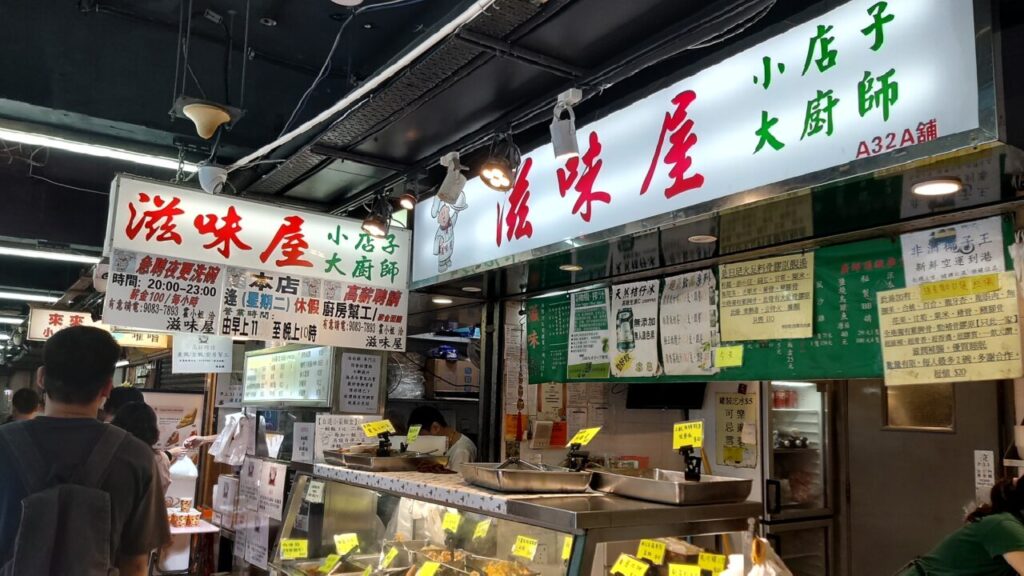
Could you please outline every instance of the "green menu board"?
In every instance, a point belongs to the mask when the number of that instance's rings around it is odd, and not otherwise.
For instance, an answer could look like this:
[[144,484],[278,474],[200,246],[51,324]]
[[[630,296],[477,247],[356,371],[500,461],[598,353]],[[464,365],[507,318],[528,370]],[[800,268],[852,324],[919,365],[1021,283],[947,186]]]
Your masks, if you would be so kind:
[[568,295],[564,295],[527,301],[527,348],[529,383],[560,382],[566,379],[569,333],[570,304]]

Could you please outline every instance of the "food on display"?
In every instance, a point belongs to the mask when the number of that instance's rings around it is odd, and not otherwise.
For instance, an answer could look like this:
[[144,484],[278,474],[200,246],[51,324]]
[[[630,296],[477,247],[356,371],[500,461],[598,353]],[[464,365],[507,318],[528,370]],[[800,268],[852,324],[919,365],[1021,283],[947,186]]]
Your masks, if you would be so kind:
[[417,465],[416,471],[420,473],[449,474],[455,474],[458,473],[439,463],[433,462],[422,462]]
[[195,422],[198,412],[198,408],[193,408],[190,412],[186,413],[179,421],[176,427],[178,429],[186,428],[187,427],[192,426]]

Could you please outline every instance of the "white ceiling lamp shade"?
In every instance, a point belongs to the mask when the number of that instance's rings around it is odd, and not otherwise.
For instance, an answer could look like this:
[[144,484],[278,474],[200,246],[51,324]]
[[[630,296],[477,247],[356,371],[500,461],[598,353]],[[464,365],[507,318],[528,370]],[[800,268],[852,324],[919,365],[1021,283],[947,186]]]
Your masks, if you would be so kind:
[[9,300],[27,302],[31,302],[54,303],[58,301],[59,297],[37,292],[31,292],[4,290],[0,290],[0,300]]
[[463,172],[466,168],[460,164],[460,154],[456,151],[445,154],[440,160],[440,164],[447,168],[447,173],[438,190],[437,195],[443,202],[450,204],[456,204],[463,192],[467,179]]
[[[164,157],[141,153],[123,149],[76,141],[35,133],[24,132],[0,127],[0,139],[7,141],[62,150],[91,156],[108,158],[168,169],[177,170],[180,162],[174,158]],[[186,172],[195,172],[198,168],[195,163],[183,162],[182,169]]]
[[49,250],[16,247],[4,245],[0,245],[0,256],[7,256],[49,260],[71,262],[86,264],[95,264],[101,261],[103,257],[97,256]]
[[954,194],[963,190],[963,182],[959,178],[951,177],[946,178],[941,178],[925,180],[914,183],[911,187],[912,192],[916,195],[927,196],[940,196]]
[[331,0],[334,4],[347,7],[354,7],[358,6],[362,4],[364,0]]
[[559,94],[554,111],[554,117],[550,127],[553,151],[557,161],[563,162],[579,155],[578,141],[576,132],[574,106],[582,100],[582,91],[576,87]]
[[194,123],[196,128],[197,134],[204,139],[210,139],[221,126],[231,121],[231,116],[228,110],[221,106],[212,103],[200,102],[187,104],[182,107],[182,113]]

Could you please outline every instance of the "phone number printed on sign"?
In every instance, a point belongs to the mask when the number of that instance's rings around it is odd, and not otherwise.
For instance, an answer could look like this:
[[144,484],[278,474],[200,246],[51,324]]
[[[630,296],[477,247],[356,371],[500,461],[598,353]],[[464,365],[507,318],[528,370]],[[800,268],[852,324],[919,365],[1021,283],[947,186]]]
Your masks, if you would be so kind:
[[159,331],[210,334],[216,333],[224,271],[221,266],[180,259],[160,257],[115,249],[111,256],[112,265],[103,315],[105,323]]

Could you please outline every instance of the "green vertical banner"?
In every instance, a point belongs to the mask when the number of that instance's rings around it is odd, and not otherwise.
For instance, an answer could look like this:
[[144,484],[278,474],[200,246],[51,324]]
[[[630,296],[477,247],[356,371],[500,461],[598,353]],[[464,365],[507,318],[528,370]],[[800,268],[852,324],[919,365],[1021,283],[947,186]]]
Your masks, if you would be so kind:
[[543,299],[531,300],[527,302],[527,350],[530,385],[548,382],[562,382],[566,381],[569,338],[570,310],[570,302],[567,294]]

